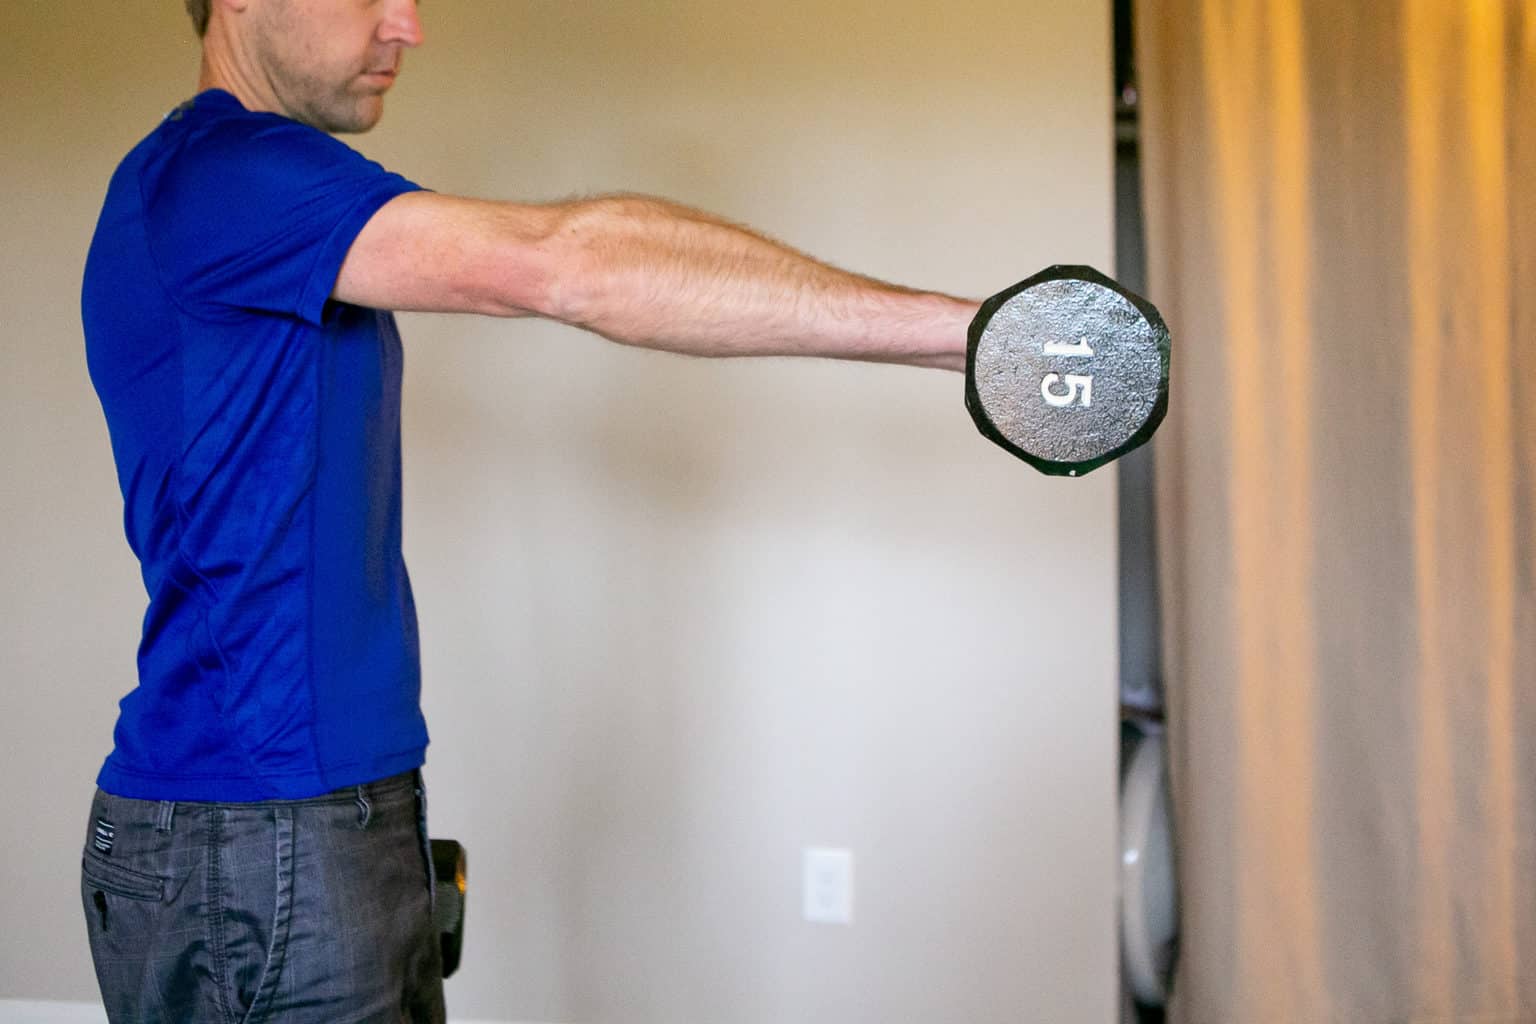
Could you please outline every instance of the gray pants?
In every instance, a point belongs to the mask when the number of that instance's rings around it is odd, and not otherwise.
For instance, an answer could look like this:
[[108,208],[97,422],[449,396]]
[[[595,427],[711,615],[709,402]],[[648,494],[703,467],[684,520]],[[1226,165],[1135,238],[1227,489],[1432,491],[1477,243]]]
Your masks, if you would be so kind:
[[416,772],[306,800],[237,804],[155,802],[120,798],[98,791],[93,801],[82,865],[82,899],[98,982],[111,1024],[236,1024],[268,1022],[287,1024],[440,1024],[445,1020],[440,946],[431,915],[432,873],[426,835],[425,794]]

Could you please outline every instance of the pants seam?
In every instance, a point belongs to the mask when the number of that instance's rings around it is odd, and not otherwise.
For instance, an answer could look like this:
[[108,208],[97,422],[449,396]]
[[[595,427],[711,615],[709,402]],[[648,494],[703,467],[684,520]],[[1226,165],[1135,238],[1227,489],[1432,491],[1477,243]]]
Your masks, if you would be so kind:
[[228,994],[230,989],[227,954],[225,941],[222,884],[220,873],[223,811],[216,811],[208,815],[207,877],[208,897],[207,923],[213,963],[213,984],[220,1015],[225,1024],[236,1024]]
[[255,1024],[262,1019],[275,994],[284,961],[293,908],[294,809],[281,807],[274,810],[274,853],[276,893],[271,940],[262,972],[249,1010],[241,1024]]
[[426,884],[429,900],[429,914],[434,922],[436,913],[436,875],[429,834],[427,796],[423,778],[418,770],[415,781],[418,843],[423,857]]

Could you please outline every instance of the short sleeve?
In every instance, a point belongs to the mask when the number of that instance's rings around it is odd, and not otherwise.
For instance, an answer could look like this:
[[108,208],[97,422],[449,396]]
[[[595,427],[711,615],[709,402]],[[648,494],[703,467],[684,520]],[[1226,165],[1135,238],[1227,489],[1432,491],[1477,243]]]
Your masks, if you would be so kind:
[[252,310],[291,315],[320,325],[339,270],[357,234],[379,208],[394,197],[420,187],[385,169],[338,140],[318,130],[275,115],[243,114],[190,130],[156,162],[145,166],[141,183],[150,248],[170,297],[192,315],[214,318]]

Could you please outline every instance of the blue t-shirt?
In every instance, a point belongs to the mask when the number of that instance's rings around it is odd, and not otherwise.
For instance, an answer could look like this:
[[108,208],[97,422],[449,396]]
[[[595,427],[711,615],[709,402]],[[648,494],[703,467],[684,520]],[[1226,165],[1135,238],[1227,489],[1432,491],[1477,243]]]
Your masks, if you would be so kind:
[[97,780],[103,790],[131,798],[230,801],[301,798],[420,767],[428,737],[420,710],[416,618],[401,548],[400,423],[401,345],[392,314],[335,302],[329,296],[348,249],[369,218],[389,199],[417,188],[320,131],[275,114],[247,112],[230,93],[209,90],[176,110],[125,158],[112,179],[85,268],[82,308],[89,371],[105,413],[124,502],[126,539],[140,560],[149,600],[139,649],[137,686],[121,702],[114,748]]

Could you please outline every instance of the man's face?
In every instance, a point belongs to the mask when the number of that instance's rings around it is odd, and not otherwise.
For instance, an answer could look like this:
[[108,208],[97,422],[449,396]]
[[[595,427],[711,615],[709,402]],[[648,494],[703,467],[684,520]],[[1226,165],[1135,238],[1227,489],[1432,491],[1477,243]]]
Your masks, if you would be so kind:
[[365,132],[374,126],[383,113],[383,97],[400,69],[404,49],[419,45],[423,37],[415,0],[257,0],[251,4],[252,54],[286,115],[329,132]]

